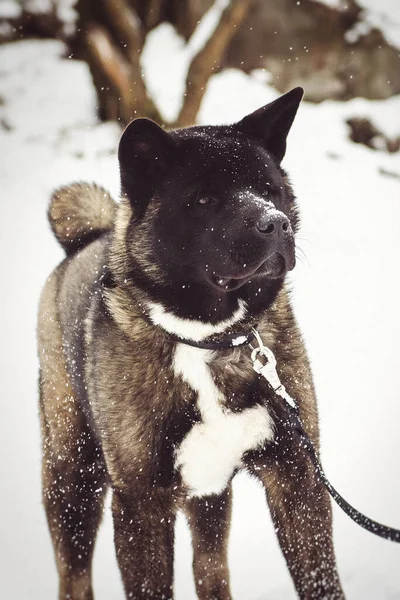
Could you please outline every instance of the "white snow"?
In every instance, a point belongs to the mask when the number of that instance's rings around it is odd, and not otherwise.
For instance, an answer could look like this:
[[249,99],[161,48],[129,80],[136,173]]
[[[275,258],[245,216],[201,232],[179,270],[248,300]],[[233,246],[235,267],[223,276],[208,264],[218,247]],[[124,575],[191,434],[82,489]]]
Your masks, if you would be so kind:
[[172,123],[177,117],[182,104],[185,90],[185,83],[189,67],[192,59],[205,45],[215,29],[223,11],[228,4],[227,0],[216,0],[199,22],[187,44],[170,23],[163,23],[148,34],[142,53],[143,71],[147,86],[163,117]]
[[8,19],[12,19],[17,18],[21,15],[22,9],[19,4],[12,0],[0,0],[0,18]]
[[[352,43],[356,42],[360,36],[367,34],[369,30],[375,27],[381,30],[388,42],[396,48],[400,48],[400,2],[393,0],[357,0],[357,4],[362,8],[362,10],[355,25],[350,31],[346,33],[346,39]],[[333,8],[345,10],[347,6],[346,0],[313,0],[329,6]]]
[[[293,272],[294,302],[312,362],[319,400],[323,459],[328,476],[348,500],[371,517],[395,527],[400,527],[399,499],[400,491],[400,402],[400,283],[400,164],[399,155],[390,155],[348,142],[345,120],[349,115],[368,115],[392,136],[400,134],[400,97],[385,101],[371,102],[356,99],[349,103],[327,102],[320,105],[302,104],[291,133],[284,165],[290,173],[301,207],[303,227],[297,241],[305,256]],[[36,311],[40,290],[49,272],[63,258],[46,221],[47,202],[53,187],[74,180],[93,180],[118,194],[118,172],[115,152],[119,134],[117,126],[96,121],[96,100],[86,65],[61,58],[63,45],[48,41],[26,41],[0,47],[0,143],[2,292],[1,296],[2,382],[0,434],[1,493],[1,594],[3,598],[50,600],[56,596],[57,578],[41,500],[40,483],[40,443],[37,401],[37,364],[35,344]],[[233,593],[236,600],[295,599],[295,593],[277,542],[260,487],[243,474],[234,481],[234,513],[229,555]],[[365,532],[334,506],[334,531],[340,573],[349,600],[392,600],[400,596],[399,560],[400,547]],[[254,77],[232,70],[213,77],[199,116],[202,123],[232,122],[278,96],[275,91]],[[94,570],[96,600],[122,600],[123,594],[113,548],[111,520],[108,510],[96,548]],[[191,565],[190,537],[183,518],[177,524],[176,600],[195,600]],[[177,39],[163,37],[164,26],[154,36],[152,52],[145,58],[145,73],[159,73],[159,65],[170,65],[170,76]],[[162,74],[152,84],[166,115],[176,111],[182,87]],[[381,168],[392,175],[383,177]]]
[[400,3],[389,0],[380,0],[378,4],[375,0],[361,0],[360,3],[364,8],[363,12],[360,16],[360,19],[368,23],[371,27],[375,27],[381,29],[387,41],[396,48],[400,49]]
[[[76,0],[57,0],[55,3],[54,0],[0,0],[0,19],[15,19],[19,18],[24,10],[31,14],[38,14],[47,13],[54,11],[58,18],[63,23],[63,32],[66,36],[70,35],[74,32],[77,15],[75,10]],[[0,32],[7,36],[12,34],[11,28],[6,21],[0,24]]]

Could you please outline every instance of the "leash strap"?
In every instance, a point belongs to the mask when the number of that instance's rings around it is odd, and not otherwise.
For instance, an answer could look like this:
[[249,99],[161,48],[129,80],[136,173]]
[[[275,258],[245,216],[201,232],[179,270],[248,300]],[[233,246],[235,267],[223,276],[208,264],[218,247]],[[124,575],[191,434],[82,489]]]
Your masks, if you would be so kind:
[[325,486],[331,496],[339,506],[352,520],[365,529],[385,539],[400,543],[400,530],[381,524],[371,519],[356,509],[346,501],[332,485],[325,474],[312,442],[305,432],[299,416],[299,409],[297,404],[294,400],[288,393],[280,380],[276,370],[276,360],[272,351],[264,345],[258,331],[253,330],[254,336],[258,343],[258,347],[253,348],[250,344],[252,352],[253,369],[259,374],[264,377],[272,388],[277,397],[284,400],[289,413],[288,420],[292,428],[298,435],[300,439],[300,445],[304,447],[307,452],[316,471],[321,481]]
[[327,489],[331,496],[343,511],[356,523],[365,529],[387,540],[400,543],[400,530],[395,529],[377,522],[366,516],[349,504],[333,486],[328,479],[323,470],[312,443],[307,436],[303,431],[302,440],[318,475],[320,479]]

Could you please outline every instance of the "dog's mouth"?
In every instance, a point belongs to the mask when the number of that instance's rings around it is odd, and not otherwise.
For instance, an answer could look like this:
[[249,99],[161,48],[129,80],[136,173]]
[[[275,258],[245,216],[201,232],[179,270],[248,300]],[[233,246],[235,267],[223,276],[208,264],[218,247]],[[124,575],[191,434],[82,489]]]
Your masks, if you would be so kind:
[[229,278],[223,277],[216,275],[212,275],[212,281],[217,288],[221,290],[228,291],[232,291],[240,287],[250,279],[248,277],[244,278]]
[[280,253],[275,252],[253,270],[249,271],[245,274],[225,276],[214,273],[212,276],[212,282],[218,289],[226,292],[233,291],[239,288],[255,278],[261,278],[276,279],[284,277],[286,273],[294,268],[295,264],[295,258],[290,257],[288,260]]

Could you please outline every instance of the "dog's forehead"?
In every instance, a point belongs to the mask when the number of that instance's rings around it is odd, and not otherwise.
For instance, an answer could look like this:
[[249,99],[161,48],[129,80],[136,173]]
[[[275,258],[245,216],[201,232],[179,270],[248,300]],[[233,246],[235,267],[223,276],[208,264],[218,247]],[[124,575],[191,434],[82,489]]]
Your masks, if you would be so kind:
[[214,174],[221,178],[250,179],[254,181],[261,181],[279,176],[279,171],[270,155],[257,143],[229,127],[194,127],[179,133],[178,142],[182,166],[190,170],[195,169],[199,175],[210,176]]

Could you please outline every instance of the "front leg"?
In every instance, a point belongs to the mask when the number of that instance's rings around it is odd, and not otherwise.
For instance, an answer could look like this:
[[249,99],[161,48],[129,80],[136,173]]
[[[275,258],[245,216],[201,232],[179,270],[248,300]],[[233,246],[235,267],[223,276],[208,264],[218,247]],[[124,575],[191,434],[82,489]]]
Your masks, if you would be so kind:
[[213,495],[190,499],[184,508],[192,535],[193,553],[193,569],[198,600],[231,600],[227,553],[231,514],[232,494],[231,485],[219,495]]
[[117,558],[124,586],[126,598],[137,600],[153,599],[162,600],[170,600],[173,594],[172,590],[173,582],[173,557],[175,513],[172,508],[171,494],[167,491],[156,487],[150,487],[146,493],[131,491],[113,491],[112,509],[114,526],[114,535]]
[[[264,485],[271,514],[280,545],[284,555],[298,595],[303,600],[338,600],[344,598],[336,567],[332,536],[332,515],[329,495],[317,478],[312,465],[304,449],[300,448],[297,438],[285,439],[278,435],[278,451],[274,453],[273,459],[260,455],[249,462],[249,469]],[[279,448],[280,443],[284,449]]]

